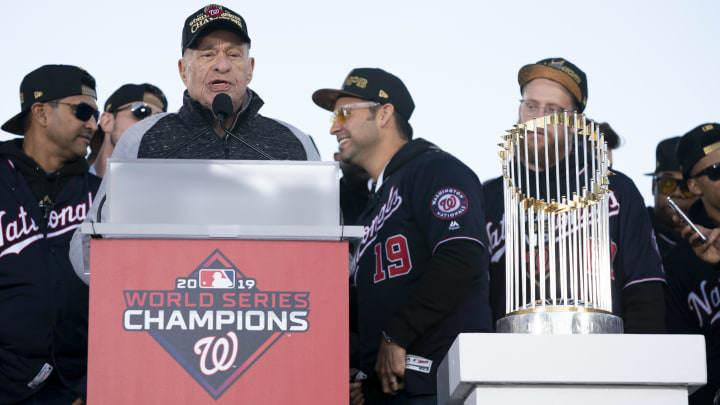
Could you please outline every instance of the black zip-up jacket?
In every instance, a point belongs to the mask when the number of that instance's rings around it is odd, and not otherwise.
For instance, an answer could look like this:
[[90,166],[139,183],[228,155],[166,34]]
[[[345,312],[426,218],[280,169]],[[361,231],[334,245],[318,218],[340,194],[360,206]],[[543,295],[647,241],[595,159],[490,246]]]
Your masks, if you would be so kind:
[[357,249],[353,282],[356,288],[357,320],[358,334],[359,366],[371,378],[364,384],[367,404],[392,400],[380,391],[374,371],[378,348],[384,333],[407,351],[404,395],[435,395],[437,369],[457,335],[464,332],[493,332],[488,295],[488,262],[487,239],[484,229],[482,186],[474,173],[460,161],[423,139],[416,139],[403,146],[389,162],[375,191],[369,198],[368,205],[358,219],[358,223],[365,226],[364,236]]
[[16,402],[31,395],[42,387],[41,370],[51,367],[65,385],[82,397],[86,391],[88,287],[76,277],[68,258],[69,243],[73,232],[85,218],[101,179],[88,173],[88,165],[82,158],[69,163],[56,172],[47,174],[29,157],[22,152],[22,138],[0,143],[0,403]]
[[[223,159],[246,160],[265,160],[264,156],[231,136],[219,137],[214,131],[210,131],[182,147],[182,145],[211,126],[215,119],[211,111],[203,107],[189,96],[186,90],[182,108],[176,113],[160,114],[151,121],[152,125],[137,125],[128,130],[121,139],[129,138],[124,143],[139,142],[137,153],[121,157],[156,158],[166,158],[169,153],[174,152],[170,157],[177,159]],[[290,125],[273,119],[264,117],[258,113],[264,102],[256,93],[248,89],[242,106],[229,129],[234,135],[277,160],[319,160],[316,148],[308,136]],[[114,152],[113,157],[119,157]]]

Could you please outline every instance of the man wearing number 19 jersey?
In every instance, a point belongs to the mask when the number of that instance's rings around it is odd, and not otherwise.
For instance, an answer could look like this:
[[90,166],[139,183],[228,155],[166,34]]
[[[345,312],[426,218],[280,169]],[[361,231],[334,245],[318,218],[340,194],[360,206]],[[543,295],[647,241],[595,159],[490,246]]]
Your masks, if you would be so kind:
[[[356,222],[365,226],[364,235],[355,254],[353,282],[356,287],[360,370],[370,377],[362,382],[362,394],[366,403],[419,404],[436,403],[436,371],[458,333],[492,331],[488,292],[488,264],[487,237],[484,231],[482,186],[472,171],[460,161],[423,139],[412,140],[412,129],[407,122],[415,106],[405,85],[395,76],[379,69],[360,68],[350,72],[341,90],[322,89],[314,92],[313,99],[320,107],[335,112],[331,133],[338,138],[341,160],[363,167],[373,178],[368,206]],[[351,398],[359,394],[353,391],[354,383],[351,387]]]

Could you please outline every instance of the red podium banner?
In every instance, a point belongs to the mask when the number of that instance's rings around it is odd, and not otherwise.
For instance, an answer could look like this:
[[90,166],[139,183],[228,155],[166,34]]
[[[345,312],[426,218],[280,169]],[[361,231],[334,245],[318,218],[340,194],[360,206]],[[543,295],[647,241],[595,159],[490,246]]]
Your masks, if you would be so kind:
[[91,240],[91,265],[89,334],[88,402],[107,404],[148,403],[239,404],[334,404],[346,402],[348,393],[348,259],[346,242],[295,241],[119,239]]

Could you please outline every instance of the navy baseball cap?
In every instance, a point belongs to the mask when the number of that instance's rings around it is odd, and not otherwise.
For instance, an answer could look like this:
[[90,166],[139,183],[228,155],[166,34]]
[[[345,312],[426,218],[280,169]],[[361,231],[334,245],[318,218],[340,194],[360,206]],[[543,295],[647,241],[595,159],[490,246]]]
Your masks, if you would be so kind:
[[523,86],[533,79],[540,78],[548,79],[557,82],[567,89],[572,94],[576,101],[581,113],[585,109],[587,102],[588,90],[586,74],[575,65],[563,58],[549,58],[541,60],[536,63],[523,66],[518,73],[518,82],[522,93]]
[[221,5],[214,4],[210,4],[190,15],[185,21],[182,32],[181,49],[183,55],[187,48],[192,48],[197,40],[201,37],[215,30],[224,29],[231,31],[237,34],[250,45],[251,42],[245,21],[241,16],[228,8]]
[[656,146],[656,160],[655,171],[651,173],[647,173],[644,175],[654,176],[661,172],[670,171],[681,171],[680,165],[675,153],[677,145],[681,138],[678,136],[663,140]]
[[150,103],[154,100],[147,98],[146,93],[152,94],[160,100],[163,113],[167,111],[168,103],[165,95],[158,87],[148,83],[144,83],[142,84],[126,84],[117,89],[107,100],[104,106],[104,111],[108,112],[112,112],[123,105],[133,102],[143,102]]
[[683,174],[683,179],[688,179],[693,167],[699,160],[720,148],[720,124],[716,123],[706,123],[695,128],[681,137],[676,149],[676,156]]
[[345,96],[354,97],[377,102],[381,104],[391,103],[397,112],[407,120],[409,120],[415,108],[414,102],[406,86],[397,76],[378,68],[356,68],[351,71],[344,81],[341,89],[321,89],[314,92],[312,98],[316,105],[329,111],[333,111],[337,98]]
[[23,123],[25,116],[34,103],[50,101],[76,95],[89,95],[97,100],[95,78],[82,68],[69,65],[45,65],[25,75],[20,86],[20,95],[21,111],[2,125],[2,130],[19,135],[24,135],[24,127]]
[[[104,112],[114,112],[120,107],[126,104],[134,102],[140,102],[153,103],[155,101],[146,96],[146,93],[152,94],[160,100],[162,111],[166,113],[168,105],[167,99],[163,92],[158,87],[148,83],[141,84],[126,84],[117,89],[106,101],[104,107]],[[104,131],[99,124],[98,128],[92,137],[90,145],[91,153],[87,160],[91,163],[93,162],[104,140]]]

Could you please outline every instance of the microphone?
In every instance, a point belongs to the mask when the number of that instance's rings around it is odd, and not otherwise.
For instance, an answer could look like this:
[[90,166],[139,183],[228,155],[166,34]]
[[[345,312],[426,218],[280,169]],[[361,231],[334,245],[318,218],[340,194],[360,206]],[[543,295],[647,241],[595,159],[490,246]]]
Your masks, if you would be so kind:
[[229,95],[224,93],[220,93],[215,96],[212,105],[212,110],[217,119],[208,127],[190,139],[163,156],[162,158],[168,158],[195,140],[213,130],[218,123],[222,123],[222,120],[226,118],[232,114],[233,108],[232,101]]
[[217,119],[222,121],[231,115],[233,111],[233,105],[232,100],[228,94],[224,93],[219,93],[214,99],[212,105],[212,110]]
[[[222,115],[223,119],[232,114],[233,106],[230,96],[224,93],[220,93],[214,98],[212,106],[214,112],[219,120]],[[223,121],[220,119],[220,126],[227,136],[235,139],[251,149],[265,158],[269,160],[276,160],[276,159],[232,133],[225,127]]]

